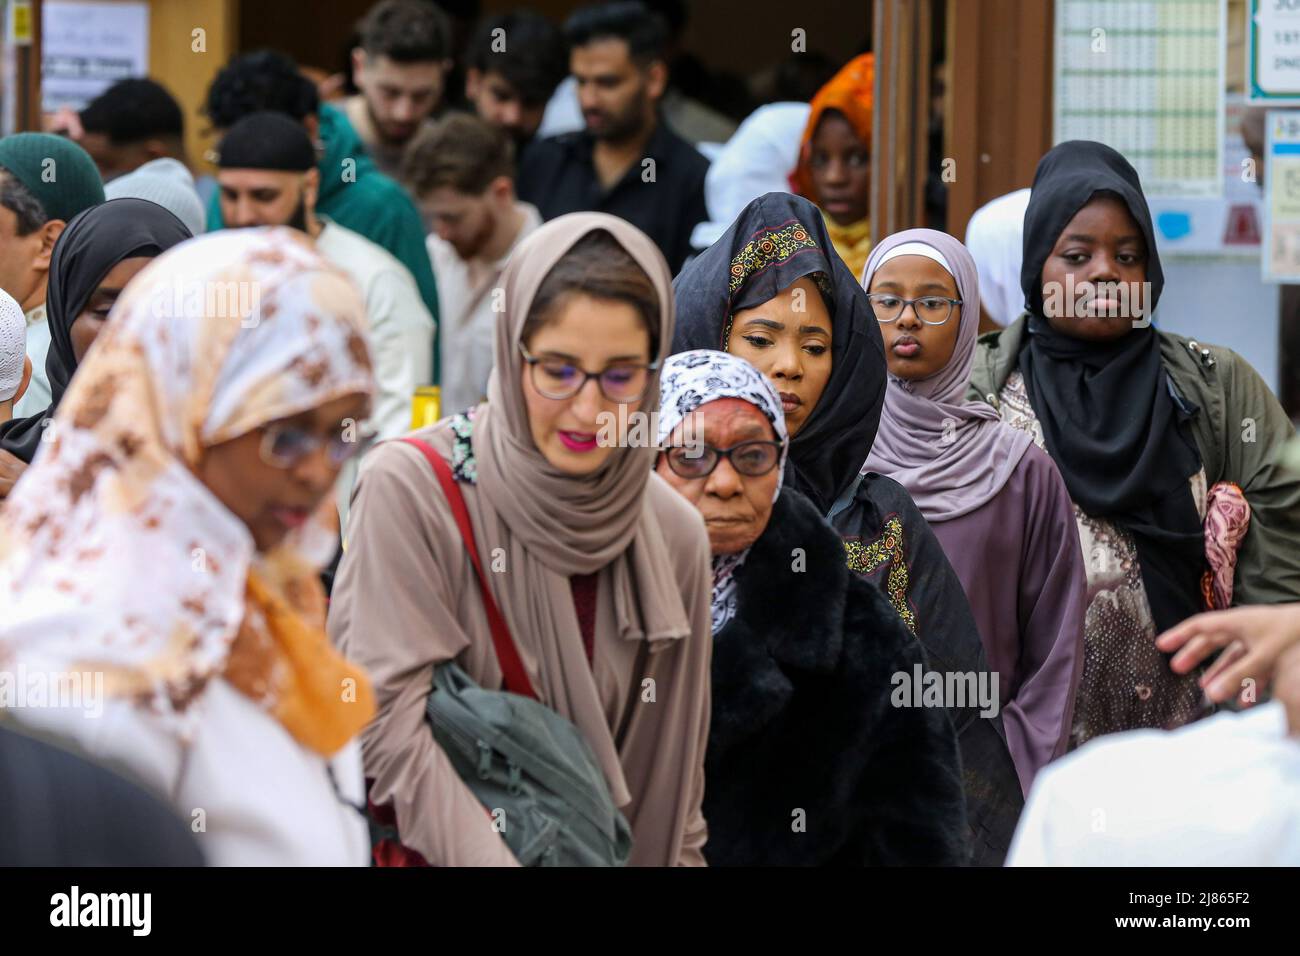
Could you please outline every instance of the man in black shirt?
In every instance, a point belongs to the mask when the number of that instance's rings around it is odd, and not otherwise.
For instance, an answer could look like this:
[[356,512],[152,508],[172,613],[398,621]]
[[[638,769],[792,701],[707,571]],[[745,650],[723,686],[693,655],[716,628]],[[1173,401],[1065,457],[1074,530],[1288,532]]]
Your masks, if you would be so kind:
[[519,198],[536,206],[545,220],[574,211],[601,211],[619,216],[646,232],[657,244],[675,273],[690,255],[689,239],[695,224],[707,218],[703,185],[709,161],[666,125],[656,110],[668,81],[664,51],[667,33],[663,20],[639,2],[615,2],[577,10],[564,27],[570,47],[570,70],[576,80],[587,129],[532,143],[524,155],[517,183]]

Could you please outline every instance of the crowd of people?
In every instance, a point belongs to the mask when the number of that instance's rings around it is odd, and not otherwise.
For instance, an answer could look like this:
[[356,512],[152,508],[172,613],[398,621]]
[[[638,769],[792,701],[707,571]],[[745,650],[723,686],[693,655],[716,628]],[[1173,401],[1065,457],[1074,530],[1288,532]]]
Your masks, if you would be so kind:
[[[1230,349],[1168,332],[1155,314],[1165,279],[1142,182],[1123,155],[1098,142],[1065,141],[1045,153],[1023,198],[1023,249],[994,251],[1018,263],[1019,286],[989,295],[984,247],[929,228],[873,235],[869,199],[874,57],[861,52],[804,101],[769,103],[717,143],[705,108],[673,88],[666,22],[638,0],[586,6],[560,27],[527,10],[485,20],[462,51],[435,3],[381,0],[358,25],[353,96],[340,99],[276,50],[239,54],[215,76],[203,109],[217,136],[212,176],[195,179],[185,163],[182,110],[154,80],[121,80],[55,131],[0,138],[0,805],[0,862],[321,865],[903,865],[1300,863],[1300,536],[1300,473],[1285,464],[1296,430],[1258,373]],[[436,385],[441,413],[422,420],[419,398]]]

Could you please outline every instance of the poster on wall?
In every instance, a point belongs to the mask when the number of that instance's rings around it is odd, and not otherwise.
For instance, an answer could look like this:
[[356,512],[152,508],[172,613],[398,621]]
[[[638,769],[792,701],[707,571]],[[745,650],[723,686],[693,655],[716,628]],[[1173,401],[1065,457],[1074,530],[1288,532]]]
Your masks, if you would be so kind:
[[148,75],[149,8],[147,3],[125,2],[69,2],[65,0],[47,0],[42,6],[42,110],[49,113],[64,107],[78,110],[114,82],[123,78]]
[[1154,198],[1149,201],[1161,255],[1249,259],[1261,255],[1265,198],[1262,188],[1262,170],[1257,176],[1256,163],[1241,133],[1241,124],[1247,109],[1243,95],[1230,93],[1225,99],[1225,126],[1223,132],[1222,196],[1217,198]]
[[1148,197],[1218,197],[1222,195],[1223,100],[1226,47],[1226,0],[1163,0],[1159,4],[1137,0],[1056,0],[1054,76],[1054,141],[1080,139],[1102,141],[1123,153],[1138,171]]

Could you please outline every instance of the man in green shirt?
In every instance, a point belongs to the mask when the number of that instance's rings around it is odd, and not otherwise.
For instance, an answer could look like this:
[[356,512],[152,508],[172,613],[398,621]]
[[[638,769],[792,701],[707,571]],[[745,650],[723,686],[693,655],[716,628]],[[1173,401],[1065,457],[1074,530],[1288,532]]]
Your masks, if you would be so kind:
[[[219,136],[243,116],[262,110],[280,111],[301,122],[318,147],[320,180],[316,210],[342,226],[356,232],[387,250],[408,268],[435,323],[439,321],[438,299],[421,218],[411,198],[397,182],[379,172],[344,115],[329,104],[321,104],[314,84],[299,73],[292,59],[279,52],[267,50],[237,56],[219,72],[208,91],[205,111]],[[208,231],[223,228],[219,190],[212,195],[207,214]],[[436,344],[433,382],[439,381]]]

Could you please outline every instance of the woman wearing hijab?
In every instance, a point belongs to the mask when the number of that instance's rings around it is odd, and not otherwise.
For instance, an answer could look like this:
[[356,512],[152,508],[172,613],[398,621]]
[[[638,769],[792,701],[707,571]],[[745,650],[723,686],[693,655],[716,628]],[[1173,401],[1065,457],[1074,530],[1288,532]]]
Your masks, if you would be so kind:
[[1052,460],[1024,433],[1001,422],[991,405],[966,399],[981,310],[975,261],[958,239],[930,229],[911,229],[886,238],[871,252],[862,281],[885,340],[889,377],[880,428],[864,468],[893,478],[904,486],[929,523],[961,581],[980,630],[988,660],[999,676],[998,693],[1008,744],[1026,794],[1038,769],[1066,751],[1081,664],[1086,573],[1068,493]]
[[1135,169],[1113,149],[1095,142],[1070,141],[1052,148],[1039,163],[1026,216],[1021,282],[1028,315],[981,340],[970,391],[996,407],[1003,420],[1027,432],[1056,462],[1073,502],[1088,575],[1084,671],[1075,710],[1073,742],[1136,727],[1176,728],[1206,713],[1196,671],[1176,675],[1154,636],[1207,607],[1293,601],[1300,595],[1300,478],[1280,466],[1281,449],[1294,432],[1277,401],[1251,367],[1232,351],[1155,329],[1150,320],[1164,283],[1149,210]]
[[41,444],[43,435],[73,375],[126,283],[158,255],[192,236],[173,214],[151,201],[125,198],[94,205],[75,216],[61,233],[51,255],[46,311],[51,341],[45,364],[52,395],[51,406],[41,414],[14,420],[0,426],[0,447],[30,465]]
[[800,146],[799,159],[790,179],[796,193],[818,204],[825,218],[825,225],[835,249],[854,276],[860,276],[871,248],[870,183],[874,70],[874,55],[866,52],[848,63],[814,96]]
[[[467,503],[470,524],[493,595],[538,699],[575,724],[602,768],[611,796],[632,827],[631,865],[701,864],[706,833],[701,807],[709,709],[709,550],[701,517],[652,471],[654,434],[638,441],[606,427],[657,407],[659,368],[673,338],[673,303],[668,267],[646,235],[614,216],[591,213],[559,216],[524,240],[502,274],[506,310],[497,326],[494,364],[486,404],[411,434],[447,463]],[[388,442],[368,454],[353,496],[349,540],[333,591],[329,626],[338,645],[374,677],[380,714],[362,738],[371,801],[381,814],[392,810],[401,844],[432,865],[511,865],[517,862],[489,815],[433,738],[424,715],[435,665],[453,660],[482,688],[500,689],[503,679],[476,573],[431,463],[409,442]]]
[[896,674],[911,676],[925,668],[923,650],[876,587],[848,572],[839,538],[805,497],[781,485],[788,445],[781,402],[771,383],[746,360],[713,349],[674,354],[665,365],[660,403],[658,473],[702,513],[713,553],[712,713],[706,762],[705,817],[710,828],[705,853],[710,865],[962,865],[968,858],[966,816],[956,735],[943,708],[895,706]]
[[[43,450],[0,514],[0,588],[7,597],[0,629],[0,670],[25,673],[57,706],[17,706],[10,716],[37,729],[66,736],[92,756],[132,773],[189,822],[208,861],[216,864],[365,865],[368,846],[357,735],[375,710],[368,680],[329,646],[316,564],[330,557],[338,530],[330,492],[342,461],[355,452],[346,423],[366,417],[374,388],[361,299],[351,283],[287,229],[258,229],[208,235],[165,253],[134,279],[63,398]],[[206,289],[256,288],[244,305],[206,297]]]
[[[778,392],[791,439],[784,482],[808,498],[819,513],[828,517],[843,539],[849,568],[877,585],[924,648],[935,671],[975,679],[989,670],[978,630],[960,582],[923,517],[900,484],[877,474],[859,475],[875,438],[887,380],[880,330],[861,286],[832,248],[819,212],[807,199],[773,192],[751,202],[720,240],[685,267],[674,283],[678,320],[672,352],[712,348],[744,357],[769,379]],[[1012,837],[1023,796],[998,715],[983,716],[977,700],[947,701],[962,752],[969,818],[974,836],[973,860],[978,864],[1000,864]]]

